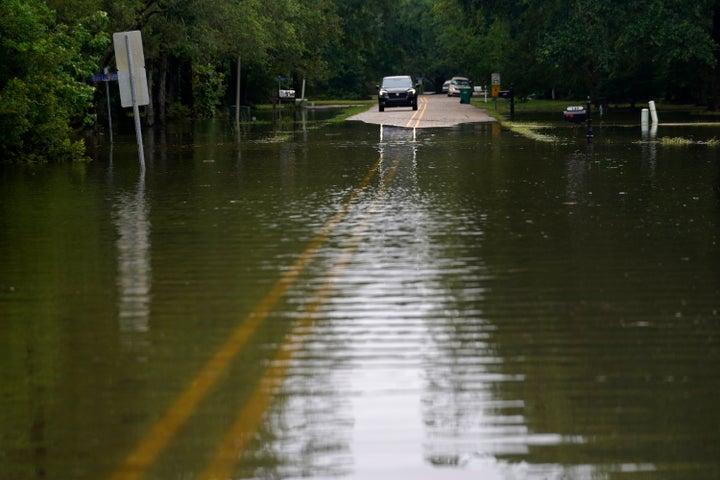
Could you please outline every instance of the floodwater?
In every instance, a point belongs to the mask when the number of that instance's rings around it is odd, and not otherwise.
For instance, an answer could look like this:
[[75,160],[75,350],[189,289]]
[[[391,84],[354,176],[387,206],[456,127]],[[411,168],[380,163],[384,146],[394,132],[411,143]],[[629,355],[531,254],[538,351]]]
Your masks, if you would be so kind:
[[104,136],[91,141],[92,164],[2,168],[0,186],[0,478],[5,479],[498,479],[707,479],[720,477],[720,148],[700,143],[717,135],[716,127],[660,127],[656,136],[690,136],[699,142],[688,146],[663,145],[642,136],[639,126],[596,124],[591,148],[582,129],[559,124],[548,132],[561,140],[547,144],[486,124],[417,130],[352,123],[324,124],[311,119],[306,123],[285,120],[276,129],[259,122],[235,132],[221,121],[173,127],[164,132],[145,132],[147,170],[140,173],[133,129],[116,132],[112,149]]

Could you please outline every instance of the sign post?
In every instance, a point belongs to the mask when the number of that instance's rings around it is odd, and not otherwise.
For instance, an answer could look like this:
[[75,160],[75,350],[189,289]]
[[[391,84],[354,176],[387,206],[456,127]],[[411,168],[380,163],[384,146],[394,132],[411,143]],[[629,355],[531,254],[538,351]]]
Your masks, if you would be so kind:
[[105,66],[102,74],[96,74],[91,77],[91,81],[98,83],[105,83],[107,106],[108,124],[110,143],[113,144],[112,120],[110,99],[109,82],[118,80],[117,74],[113,74],[109,73],[109,67]]
[[148,105],[149,97],[141,35],[140,31],[134,31],[113,33],[113,40],[118,71],[118,78],[120,89],[122,107],[128,107],[132,106],[136,132],[139,161],[144,172],[145,166],[142,133],[140,125],[139,105]]
[[496,98],[499,94],[501,87],[501,80],[500,73],[492,73],[491,76],[491,96]]
[[[112,120],[110,100],[109,82],[105,82],[106,91],[107,109],[108,121],[109,133],[110,143],[113,144]],[[103,71],[105,75],[109,75],[109,68],[110,67],[106,66]]]

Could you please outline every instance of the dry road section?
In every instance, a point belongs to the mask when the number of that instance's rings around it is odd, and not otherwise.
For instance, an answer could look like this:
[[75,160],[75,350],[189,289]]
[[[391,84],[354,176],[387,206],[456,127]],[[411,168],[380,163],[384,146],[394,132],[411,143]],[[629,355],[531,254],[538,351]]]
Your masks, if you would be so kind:
[[412,128],[424,128],[449,127],[464,123],[485,122],[495,122],[494,118],[489,116],[485,110],[470,104],[461,104],[457,97],[448,97],[444,95],[421,95],[418,100],[418,110],[413,111],[411,107],[400,107],[386,108],[384,112],[379,112],[377,104],[365,112],[349,117],[348,120],[361,121],[367,123]]

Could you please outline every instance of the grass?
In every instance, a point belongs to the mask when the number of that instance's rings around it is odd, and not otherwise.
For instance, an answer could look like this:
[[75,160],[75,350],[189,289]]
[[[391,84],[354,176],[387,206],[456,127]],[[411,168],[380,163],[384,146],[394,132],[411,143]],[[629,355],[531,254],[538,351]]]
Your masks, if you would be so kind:
[[[369,107],[375,100],[307,100],[306,108],[319,107],[351,107],[360,106]],[[253,109],[260,110],[271,110],[278,105],[277,104],[269,103],[261,103],[253,106]],[[289,109],[294,107],[293,103],[282,103],[280,108]]]
[[[568,105],[581,105],[585,106],[585,100],[556,100],[534,99],[522,101],[516,99],[514,107],[515,113],[555,113],[562,112]],[[487,103],[483,101],[480,97],[473,97],[470,102],[479,107],[487,109],[490,111],[497,111],[506,114],[510,112],[510,101],[506,99],[497,99],[489,98]]]
[[[308,101],[305,108],[335,108],[342,109],[342,112],[330,119],[323,120],[319,123],[340,123],[351,116],[362,112],[374,104],[374,100],[316,100]],[[254,107],[259,111],[269,111],[273,109],[273,104],[260,104]],[[284,110],[289,110],[295,107],[290,104],[283,104],[280,108]]]
[[[544,99],[516,100],[515,105],[516,121],[503,120],[501,116],[509,113],[510,107],[509,101],[505,99],[491,99],[486,103],[479,97],[473,97],[470,103],[487,110],[498,119],[503,128],[536,141],[548,143],[556,143],[562,141],[559,137],[545,132],[553,130],[553,125],[531,122],[518,121],[517,117],[526,114],[553,114],[557,115],[570,105],[586,105],[586,99],[576,100],[550,100]],[[341,123],[349,117],[367,110],[375,102],[374,98],[365,100],[315,100],[307,102],[309,106],[316,108],[326,108],[337,107],[342,111],[329,119],[321,120],[321,124]],[[720,116],[718,112],[707,112],[703,107],[684,105],[678,105],[660,104],[658,108],[659,115],[666,113],[709,116],[711,115]],[[672,146],[706,145],[712,147],[720,146],[720,140],[714,138],[707,141],[697,141],[681,137],[662,137],[656,141],[659,145]],[[607,111],[632,111],[631,104],[617,104],[606,106]],[[638,110],[645,107],[645,103],[637,103],[634,109]],[[259,110],[271,109],[272,105],[257,106]]]
[[[559,100],[541,99],[516,99],[514,108],[516,113],[555,113],[562,112],[567,106],[574,105],[586,106],[586,98],[581,99],[563,99]],[[690,116],[714,117],[720,121],[720,112],[708,111],[706,107],[696,105],[660,103],[656,101],[658,113],[662,120],[663,113],[672,114],[682,114]],[[472,97],[472,103],[480,107],[508,114],[510,109],[510,101],[505,99],[491,99],[486,103],[478,97]],[[606,112],[638,112],[643,108],[648,108],[647,102],[636,102],[634,107],[629,103],[612,103],[605,105]],[[592,105],[593,112],[597,113],[597,106]]]
[[[515,114],[514,121],[503,120],[502,116],[508,116],[510,109],[510,101],[505,99],[493,99],[485,103],[480,98],[474,97],[471,102],[477,106],[485,109],[499,121],[504,128],[537,141],[548,142],[557,142],[561,140],[557,137],[540,131],[544,129],[551,131],[554,125],[543,125],[533,122],[520,120],[524,115],[528,118],[541,119],[546,118],[546,114],[552,114],[558,119],[562,118],[560,114],[567,106],[574,105],[586,106],[586,99],[576,100],[569,99],[557,100],[533,99],[522,101],[516,100],[514,108]],[[662,118],[674,117],[681,119],[679,125],[708,126],[717,127],[720,119],[720,112],[710,112],[702,106],[669,104],[662,103],[657,106],[662,125]],[[633,110],[633,105],[619,103],[606,105],[604,122],[616,118],[625,118],[620,122],[627,122],[628,114],[639,116],[640,108],[646,108],[648,104],[637,102]],[[711,147],[720,146],[720,140],[715,138],[705,141],[700,141],[679,137],[663,137],[653,142],[662,145],[679,147],[693,145],[705,145]],[[593,106],[593,116],[594,122],[598,110]],[[665,125],[675,125],[670,122]],[[603,123],[602,118],[597,119]]]
[[709,140],[705,141],[697,141],[690,139],[682,137],[662,137],[657,141],[660,145],[667,146],[678,146],[701,145],[705,145],[711,147],[716,147],[720,144],[720,140],[713,138]]
[[368,99],[366,100],[316,100],[308,101],[309,104],[315,104],[315,106],[360,106],[367,107],[375,103],[375,99]]
[[537,141],[549,143],[553,143],[561,141],[558,137],[539,132],[540,131],[551,127],[547,125],[532,123],[524,123],[509,121],[499,120],[499,123],[504,127],[516,133]]
[[364,102],[360,101],[352,104],[348,104],[347,108],[343,108],[342,113],[326,121],[328,123],[340,123],[344,121],[348,118],[352,116],[363,112],[367,110],[375,101],[366,101]]
[[681,137],[663,137],[658,140],[659,145],[670,146],[685,146],[690,145],[695,143],[693,140]]

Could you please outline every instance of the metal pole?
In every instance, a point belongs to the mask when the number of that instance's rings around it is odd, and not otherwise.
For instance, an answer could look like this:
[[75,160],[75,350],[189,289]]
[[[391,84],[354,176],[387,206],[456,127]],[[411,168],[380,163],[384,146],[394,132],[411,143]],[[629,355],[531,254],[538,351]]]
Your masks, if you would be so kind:
[[144,173],[145,167],[145,163],[141,128],[140,123],[139,107],[138,106],[135,90],[134,77],[134,73],[132,57],[132,52],[130,46],[130,40],[129,35],[125,35],[125,42],[128,56],[128,60],[130,83],[131,96],[132,100],[137,142],[138,148],[138,154],[141,168]]
[[[108,120],[108,124],[110,142],[112,145],[113,141],[112,120],[111,113],[110,94],[109,87],[109,80],[105,80],[106,90],[107,110]],[[107,65],[104,69],[104,74],[107,75],[109,74],[109,68]]]

